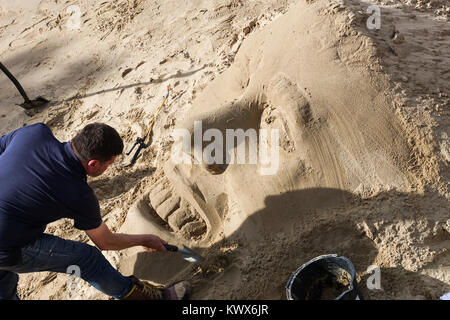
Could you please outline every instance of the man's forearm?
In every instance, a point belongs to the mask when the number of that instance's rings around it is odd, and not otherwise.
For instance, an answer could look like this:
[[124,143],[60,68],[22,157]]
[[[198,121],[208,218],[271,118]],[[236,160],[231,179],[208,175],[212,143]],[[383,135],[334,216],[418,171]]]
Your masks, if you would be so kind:
[[142,246],[151,251],[155,250],[160,251],[165,251],[164,241],[155,235],[149,234],[134,234],[114,233],[110,231],[106,224],[103,221],[102,224],[97,228],[89,230],[86,230],[86,232],[90,238],[100,250],[120,250],[136,246]]
[[99,246],[99,250],[120,250],[125,249],[136,246],[144,246],[145,242],[145,237],[148,235],[115,233],[111,233],[111,234],[107,241]]

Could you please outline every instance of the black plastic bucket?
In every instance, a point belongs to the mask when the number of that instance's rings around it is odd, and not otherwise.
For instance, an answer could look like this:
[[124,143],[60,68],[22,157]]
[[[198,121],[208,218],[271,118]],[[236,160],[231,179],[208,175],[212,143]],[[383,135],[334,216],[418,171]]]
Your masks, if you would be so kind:
[[317,257],[304,264],[292,274],[286,286],[287,300],[362,300],[363,298],[357,286],[355,278],[355,269],[351,261],[345,257],[334,254],[330,254]]

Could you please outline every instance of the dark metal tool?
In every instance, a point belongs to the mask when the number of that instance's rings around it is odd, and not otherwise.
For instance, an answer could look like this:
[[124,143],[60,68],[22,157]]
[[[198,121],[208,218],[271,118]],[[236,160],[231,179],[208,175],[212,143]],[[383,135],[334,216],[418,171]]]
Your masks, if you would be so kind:
[[49,103],[50,101],[40,96],[36,97],[34,100],[30,100],[27,95],[25,91],[19,82],[9,71],[0,61],[0,68],[13,83],[16,87],[24,99],[24,102],[21,104],[16,104],[27,110],[34,109],[34,108],[43,107]]
[[164,244],[165,248],[169,251],[176,252],[180,252],[183,259],[189,262],[196,263],[197,263],[201,262],[204,258],[190,249],[185,246],[182,247],[184,248],[180,248],[176,246],[168,244]]

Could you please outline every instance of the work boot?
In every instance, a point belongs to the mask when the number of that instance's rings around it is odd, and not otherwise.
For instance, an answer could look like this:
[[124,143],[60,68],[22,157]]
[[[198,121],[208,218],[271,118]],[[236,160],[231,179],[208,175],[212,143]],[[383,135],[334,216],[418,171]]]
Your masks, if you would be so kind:
[[130,292],[122,300],[184,300],[188,299],[190,293],[190,289],[186,281],[182,281],[175,284],[167,288],[162,287],[158,287],[146,282],[140,280],[134,276],[130,276],[130,277],[134,284]]

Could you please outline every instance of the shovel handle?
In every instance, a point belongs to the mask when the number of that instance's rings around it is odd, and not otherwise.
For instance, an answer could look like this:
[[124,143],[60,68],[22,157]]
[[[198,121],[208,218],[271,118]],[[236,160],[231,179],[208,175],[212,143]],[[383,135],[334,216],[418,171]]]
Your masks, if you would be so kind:
[[165,248],[169,251],[176,252],[178,251],[178,247],[168,244],[164,244]]
[[0,70],[2,70],[5,74],[13,83],[21,95],[24,99],[26,103],[29,102],[30,102],[30,100],[25,92],[25,91],[19,82],[0,61]]

